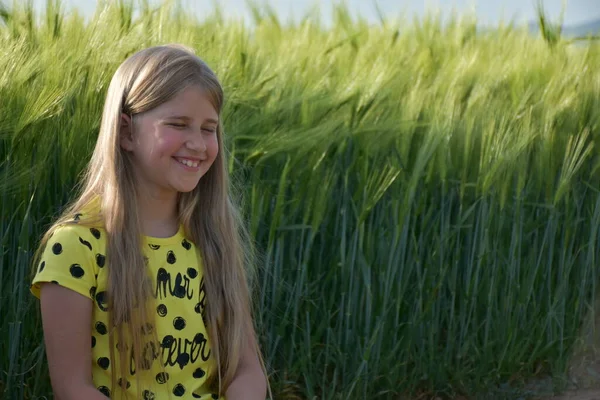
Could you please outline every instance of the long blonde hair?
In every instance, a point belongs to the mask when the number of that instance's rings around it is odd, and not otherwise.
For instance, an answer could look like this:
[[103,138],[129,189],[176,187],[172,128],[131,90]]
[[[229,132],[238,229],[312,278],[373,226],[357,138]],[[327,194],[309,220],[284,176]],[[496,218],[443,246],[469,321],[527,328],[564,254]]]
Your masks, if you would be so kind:
[[[38,252],[38,257],[49,238],[58,226],[71,222],[74,216],[99,198],[99,214],[79,223],[101,223],[107,233],[108,296],[111,327],[111,357],[114,357],[113,332],[119,344],[124,342],[125,332],[129,332],[137,372],[144,370],[143,338],[140,330],[131,328],[153,324],[153,314],[146,308],[137,307],[152,296],[152,282],[146,271],[145,261],[141,249],[141,227],[136,202],[136,188],[130,156],[119,145],[121,113],[129,114],[135,120],[136,115],[157,107],[191,85],[199,86],[206,91],[212,104],[220,116],[223,103],[223,90],[214,72],[190,49],[180,45],[163,45],[144,49],[132,55],[121,64],[111,80],[104,106],[98,140],[82,182],[81,193],[66,209],[43,237]],[[249,281],[253,257],[253,252],[237,208],[229,192],[229,180],[223,142],[223,130],[220,121],[217,130],[219,151],[214,163],[193,191],[179,194],[178,203],[179,218],[186,234],[200,249],[205,276],[207,330],[210,336],[217,366],[216,376],[212,374],[209,380],[214,389],[218,380],[219,395],[223,394],[231,382],[238,367],[242,349],[251,346],[265,370],[253,324]],[[121,378],[125,381],[126,352],[120,351]],[[116,370],[112,369],[113,388],[116,381]]]

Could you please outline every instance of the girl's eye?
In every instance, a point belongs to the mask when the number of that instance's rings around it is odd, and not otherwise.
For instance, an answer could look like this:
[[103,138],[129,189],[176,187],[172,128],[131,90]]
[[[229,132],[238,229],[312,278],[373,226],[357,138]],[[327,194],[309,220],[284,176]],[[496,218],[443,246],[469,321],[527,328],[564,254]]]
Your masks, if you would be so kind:
[[168,125],[179,128],[182,128],[186,126],[185,124],[175,123],[168,123]]
[[216,133],[216,129],[212,128],[204,128],[203,131],[208,132],[206,133],[212,134]]

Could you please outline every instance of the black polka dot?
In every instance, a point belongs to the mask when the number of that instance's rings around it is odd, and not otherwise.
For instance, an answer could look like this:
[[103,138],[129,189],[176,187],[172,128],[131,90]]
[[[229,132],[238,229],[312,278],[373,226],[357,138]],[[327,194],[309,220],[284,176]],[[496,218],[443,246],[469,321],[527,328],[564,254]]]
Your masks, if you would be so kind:
[[87,241],[80,237],[79,238],[80,243],[87,247],[91,252],[92,248],[91,243]]
[[177,356],[176,362],[179,366],[181,370],[182,369],[188,364],[190,359],[190,355],[186,353],[182,353]]
[[182,384],[178,384],[174,387],[173,392],[173,394],[177,397],[182,397],[185,393],[186,389],[185,388]]
[[45,261],[42,261],[39,266],[39,272],[42,272],[45,266]]
[[150,323],[146,323],[145,325],[141,327],[141,330],[143,334],[151,334],[153,330],[153,325]]
[[169,251],[167,254],[167,262],[170,264],[174,264],[176,261],[176,257],[173,251]]
[[107,334],[107,328],[105,324],[101,322],[96,322],[95,327],[96,331],[101,335],[103,335]]
[[190,242],[189,242],[185,239],[183,239],[182,244],[182,245],[186,250],[190,250],[191,249],[191,245]]
[[103,311],[108,311],[107,296],[105,291],[97,292],[95,297],[98,307]]
[[93,285],[90,289],[89,293],[91,298],[93,299],[95,296],[97,288],[94,286]]
[[176,317],[173,321],[173,326],[178,330],[182,330],[184,329],[186,325],[186,320],[181,317]]
[[165,304],[159,304],[157,307],[157,314],[161,317],[165,317],[167,314],[167,308]]
[[147,342],[144,347],[143,353],[143,357],[149,360],[153,360],[158,358],[159,354],[157,347],[157,344],[152,341],[151,342]]
[[105,256],[101,254],[96,254],[95,259],[96,257],[96,264],[101,268],[103,268],[105,264]]
[[99,357],[97,361],[98,366],[104,370],[106,370],[109,368],[110,364],[110,360],[106,357]]
[[141,364],[140,366],[142,370],[150,370],[152,366],[152,361],[154,360],[147,359],[145,358],[141,360]]
[[118,383],[118,385],[122,388],[129,389],[131,387],[131,383],[127,380],[125,380],[124,386],[123,383],[122,378],[119,378]]
[[79,264],[72,264],[70,268],[70,274],[75,278],[80,278],[84,276],[84,271]]
[[157,250],[160,249],[160,245],[150,244],[149,243],[149,247],[153,250]]
[[55,280],[52,280],[51,283],[53,284],[57,284],[58,286],[59,282]]
[[80,216],[83,214],[80,213],[76,213],[74,216],[73,220],[75,221],[79,221],[80,220]]
[[194,308],[196,313],[201,314],[202,312],[201,303],[197,303]]
[[194,338],[194,342],[197,344],[200,344],[206,341],[205,337],[203,333],[197,333]]
[[105,386],[101,386],[97,388],[101,393],[108,397],[110,397],[111,394],[110,389]]
[[145,400],[155,400],[155,394],[152,392],[148,390],[144,390],[142,394],[142,399]]
[[91,339],[91,347],[94,348],[96,344],[96,339],[93,335]]
[[176,286],[173,295],[178,298],[184,298],[186,295],[186,288],[182,285],[178,284],[178,282],[180,279],[181,275],[179,273],[178,276],[176,279]]
[[99,230],[95,228],[90,228],[90,231],[92,234],[96,239],[100,239],[101,235]]
[[174,341],[174,337],[171,335],[166,335],[163,339],[161,344],[163,348],[169,348],[173,345]]
[[202,368],[198,368],[194,371],[193,376],[194,378],[199,379],[204,377],[206,373],[205,372]]
[[192,393],[192,397],[195,398],[201,398],[202,396],[195,393]]
[[197,277],[198,273],[196,269],[192,268],[188,268],[187,271],[188,276],[193,279]]
[[57,255],[61,254],[63,249],[61,244],[57,242],[52,246],[52,250],[53,254]]
[[161,372],[156,375],[156,379],[157,383],[161,384],[165,384],[169,379],[169,374],[165,372]]

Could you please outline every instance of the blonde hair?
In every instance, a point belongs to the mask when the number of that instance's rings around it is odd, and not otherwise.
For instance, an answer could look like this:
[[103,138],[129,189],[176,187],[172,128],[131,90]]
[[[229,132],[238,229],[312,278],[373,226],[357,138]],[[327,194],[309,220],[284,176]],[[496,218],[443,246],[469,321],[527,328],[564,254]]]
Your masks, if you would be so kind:
[[[132,55],[121,64],[111,80],[104,106],[98,140],[82,182],[81,193],[66,209],[43,237],[38,253],[38,257],[49,238],[59,225],[72,223],[74,215],[99,199],[99,213],[80,220],[80,224],[102,224],[107,233],[107,263],[109,267],[108,296],[111,327],[110,344],[111,356],[114,360],[114,332],[119,343],[125,343],[125,332],[129,333],[137,372],[148,368],[144,355],[142,331],[132,327],[141,327],[153,322],[153,315],[146,306],[136,310],[140,304],[145,305],[152,295],[152,282],[146,271],[145,262],[141,248],[141,228],[136,202],[136,188],[130,156],[119,145],[121,113],[129,114],[135,122],[135,115],[152,109],[167,101],[186,88],[195,85],[204,89],[219,116],[223,105],[223,90],[214,72],[191,50],[180,45],[163,45],[144,49]],[[210,377],[209,382],[214,390],[217,380],[219,395],[223,394],[232,381],[244,348],[250,345],[259,358],[263,371],[267,375],[254,330],[249,283],[253,254],[248,236],[229,190],[229,180],[223,144],[223,130],[220,121],[217,130],[219,152],[212,166],[190,193],[179,193],[178,204],[179,217],[186,234],[200,249],[205,275],[205,288],[207,296],[206,315],[207,327],[218,369]],[[125,376],[127,352],[120,351],[121,378],[126,382]],[[113,388],[116,382],[116,372],[113,367],[112,374]]]

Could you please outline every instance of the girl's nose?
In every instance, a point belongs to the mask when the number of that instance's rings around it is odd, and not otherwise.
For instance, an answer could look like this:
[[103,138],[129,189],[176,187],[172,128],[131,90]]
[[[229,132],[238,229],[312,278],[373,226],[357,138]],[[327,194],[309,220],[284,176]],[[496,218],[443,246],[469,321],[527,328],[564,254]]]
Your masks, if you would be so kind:
[[199,134],[189,138],[186,143],[186,147],[191,150],[202,152],[206,152],[206,144],[204,139],[201,134]]

